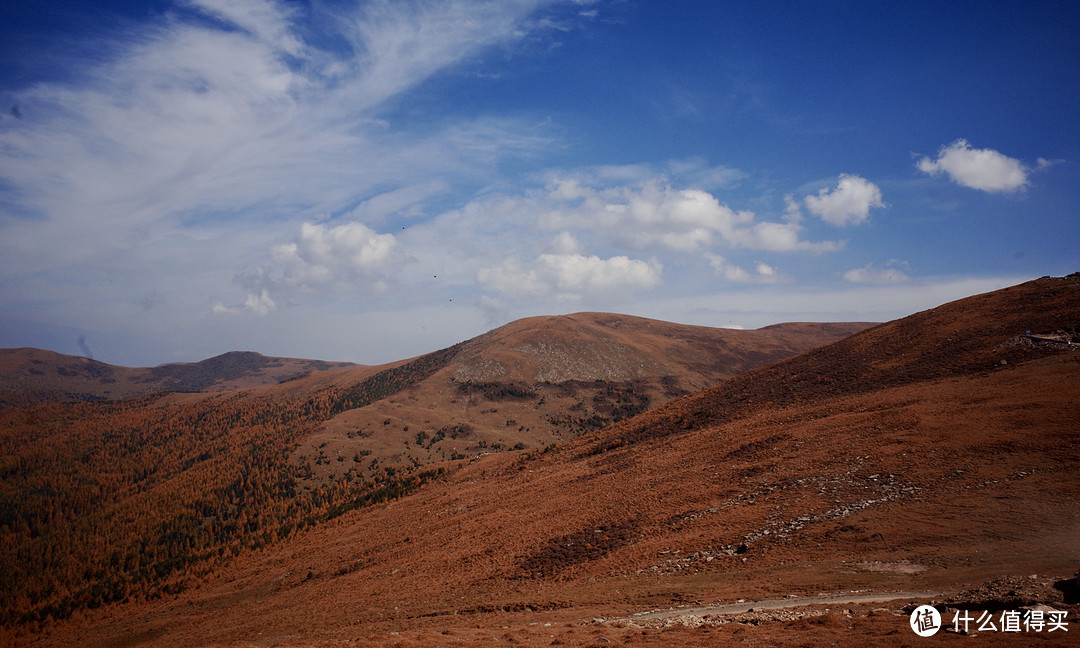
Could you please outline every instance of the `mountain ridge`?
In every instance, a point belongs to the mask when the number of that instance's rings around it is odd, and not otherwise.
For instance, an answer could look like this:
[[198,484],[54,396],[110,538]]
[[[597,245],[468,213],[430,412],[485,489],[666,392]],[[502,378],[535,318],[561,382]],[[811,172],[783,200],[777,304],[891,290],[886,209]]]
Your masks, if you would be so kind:
[[[262,552],[244,554],[174,600],[127,604],[57,628],[46,644],[58,645],[77,637],[93,647],[135,637],[144,645],[277,643],[284,645],[516,645],[615,645],[654,641],[674,645],[906,645],[909,612],[920,602],[971,610],[1041,603],[1076,614],[1069,584],[1080,560],[1077,468],[1080,464],[1080,360],[1072,346],[1029,341],[1027,332],[1071,336],[1080,320],[1080,280],[1041,280],[943,305],[782,361],[545,450],[492,454],[447,463],[446,473],[398,500],[347,512],[329,524],[314,526]],[[778,615],[704,616],[692,610],[704,602],[805,597],[853,591],[918,593],[888,604],[828,604]],[[669,618],[656,621],[635,613],[670,609]],[[1009,635],[979,634],[994,645],[1006,645]],[[1069,638],[1044,634],[1038,638],[1067,643]]]
[[442,365],[398,392],[337,414],[303,440],[291,459],[321,483],[349,468],[369,476],[379,469],[407,470],[438,461],[495,450],[545,447],[632,415],[737,374],[795,354],[866,328],[869,323],[785,323],[758,330],[724,329],[680,324],[619,314],[583,312],[569,315],[523,318],[458,344]]
[[[129,398],[159,391],[212,392],[267,386],[301,378],[310,373],[339,369],[356,369],[363,375],[368,369],[388,368],[408,361],[412,358],[375,365],[365,365],[348,362],[269,356],[253,351],[230,351],[195,362],[174,362],[148,367],[130,367],[105,363],[91,358],[31,347],[0,348],[0,406],[51,401],[72,401]],[[687,331],[710,332],[743,330],[679,324],[641,317],[611,313],[582,312],[565,315],[529,317],[514,321],[465,341],[476,345],[507,330],[519,330],[540,322],[595,318],[617,328],[626,322],[649,322],[649,326],[676,327]],[[803,337],[808,341],[793,343],[794,348],[847,334],[873,324],[861,322],[823,323],[791,322],[770,325],[751,331],[772,332],[791,332],[793,338]],[[542,376],[538,380],[580,379],[586,380],[602,376],[562,375],[551,374]]]
[[[0,600],[5,622],[64,618],[89,606],[174,593],[230,557],[261,548],[353,510],[410,493],[470,456],[522,448],[540,448],[633,414],[679,393],[678,385],[714,381],[748,364],[790,354],[865,326],[857,324],[795,326],[795,333],[718,330],[636,319],[548,318],[544,331],[534,331],[536,321],[501,328],[441,350],[389,364],[310,372],[279,383],[213,392],[159,392],[120,400],[56,401],[0,409],[0,520],[0,543],[12,550],[0,554]],[[242,376],[266,360],[254,354],[228,354],[208,363],[164,367],[188,380],[213,371]],[[478,382],[459,372],[473,366],[501,368],[498,381]],[[672,348],[702,365],[674,376],[679,363],[666,356]],[[543,371],[554,369],[573,380],[537,382]],[[102,364],[73,360],[101,379]],[[627,330],[650,328],[652,337]]]
[[0,406],[51,401],[73,401],[129,398],[161,391],[202,392],[249,388],[254,386],[279,383],[311,372],[360,366],[352,363],[265,356],[252,351],[231,351],[198,362],[186,363],[169,363],[152,367],[127,367],[112,365],[81,356],[73,356],[31,347],[0,349]]
[[[644,427],[670,432],[723,422],[726,410],[756,410],[768,405],[779,406],[846,393],[854,394],[901,384],[994,370],[1057,351],[1055,344],[1032,342],[1030,334],[1055,332],[1080,342],[1080,310],[1075,303],[1080,285],[1080,277],[1045,278],[940,305],[891,322],[876,325],[830,345],[810,350],[800,356],[746,373],[723,385],[689,396],[694,405],[682,404],[689,414],[658,408],[637,421],[637,427],[627,431],[629,435],[640,435]],[[994,319],[980,321],[977,314],[994,311]],[[830,367],[827,376],[813,369],[814,364]],[[925,331],[933,329],[935,335],[929,343]]]

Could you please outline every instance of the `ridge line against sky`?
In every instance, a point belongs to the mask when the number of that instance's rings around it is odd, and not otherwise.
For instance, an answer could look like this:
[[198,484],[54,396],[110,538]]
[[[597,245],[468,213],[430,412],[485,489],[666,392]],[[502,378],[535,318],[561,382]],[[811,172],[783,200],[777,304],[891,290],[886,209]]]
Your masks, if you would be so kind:
[[136,367],[195,360],[242,348],[273,355],[379,363],[442,348],[519,317],[580,311],[613,311],[691,324],[753,328],[783,321],[888,320],[961,297],[1038,277],[1080,271],[1076,206],[1079,200],[1080,10],[1070,3],[957,2],[953,3],[660,3],[625,0],[268,1],[260,0],[61,1],[44,8],[28,3],[0,8],[0,347],[36,346]]

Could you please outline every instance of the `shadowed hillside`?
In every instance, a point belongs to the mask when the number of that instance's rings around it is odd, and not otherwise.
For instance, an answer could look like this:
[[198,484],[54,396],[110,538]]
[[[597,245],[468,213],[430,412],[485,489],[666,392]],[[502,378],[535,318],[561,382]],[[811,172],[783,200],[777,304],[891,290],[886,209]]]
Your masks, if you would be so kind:
[[[353,511],[290,537],[262,553],[247,553],[174,599],[120,605],[108,613],[46,628],[45,645],[62,645],[77,638],[85,645],[438,645],[768,645],[914,645],[907,614],[917,603],[934,602],[949,621],[955,609],[1003,611],[1041,602],[1074,618],[1078,611],[1072,578],[1080,564],[1080,480],[1080,355],[1069,341],[1080,321],[1080,280],[1045,279],[947,304],[758,370],[558,446],[527,452],[495,454],[447,465],[447,471],[402,499]],[[977,639],[946,635],[943,639],[997,646],[1037,639],[1040,645],[1068,645],[1073,632],[1025,636],[981,631]]]

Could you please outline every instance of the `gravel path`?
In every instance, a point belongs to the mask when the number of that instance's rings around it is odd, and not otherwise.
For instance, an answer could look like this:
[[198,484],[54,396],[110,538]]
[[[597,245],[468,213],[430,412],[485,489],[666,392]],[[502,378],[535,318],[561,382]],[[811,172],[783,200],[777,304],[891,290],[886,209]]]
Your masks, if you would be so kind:
[[946,592],[916,592],[867,593],[863,594],[845,593],[822,595],[811,597],[797,597],[756,601],[748,601],[722,605],[688,608],[671,608],[663,610],[654,610],[632,615],[628,618],[635,620],[650,619],[660,619],[677,616],[688,615],[703,617],[709,615],[736,615],[752,611],[775,610],[811,605],[832,604],[836,605],[884,602],[901,599],[923,599],[939,597],[950,593]]

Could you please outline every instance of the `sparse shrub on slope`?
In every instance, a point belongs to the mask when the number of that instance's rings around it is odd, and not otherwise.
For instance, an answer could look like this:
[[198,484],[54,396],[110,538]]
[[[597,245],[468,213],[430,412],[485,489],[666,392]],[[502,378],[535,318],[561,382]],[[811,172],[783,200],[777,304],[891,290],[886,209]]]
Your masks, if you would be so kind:
[[557,576],[570,567],[601,558],[605,555],[629,543],[636,532],[636,522],[628,520],[618,523],[604,523],[553,539],[530,555],[521,558],[518,562],[519,576],[525,578],[548,578]]

